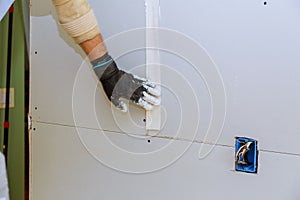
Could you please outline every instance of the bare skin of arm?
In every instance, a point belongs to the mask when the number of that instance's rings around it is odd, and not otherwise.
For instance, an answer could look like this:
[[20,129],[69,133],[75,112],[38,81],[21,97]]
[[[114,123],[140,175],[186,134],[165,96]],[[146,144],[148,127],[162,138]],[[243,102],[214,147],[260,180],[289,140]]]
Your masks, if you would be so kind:
[[88,56],[90,61],[92,61],[100,57],[101,57],[107,53],[107,50],[102,38],[101,34],[97,35],[97,36],[90,40],[85,41],[80,44],[81,47]]

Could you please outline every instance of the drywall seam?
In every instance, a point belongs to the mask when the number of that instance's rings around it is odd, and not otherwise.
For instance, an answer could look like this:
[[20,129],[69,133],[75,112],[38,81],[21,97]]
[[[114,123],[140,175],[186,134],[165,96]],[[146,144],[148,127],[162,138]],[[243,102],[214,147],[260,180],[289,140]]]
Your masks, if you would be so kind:
[[[221,147],[234,149],[236,147],[233,145],[218,143],[217,144],[206,142],[202,140],[193,140],[185,138],[174,137],[170,136],[156,135],[157,136],[153,136],[150,138],[157,139],[162,139],[169,140],[186,142],[190,142],[196,144],[202,144],[209,145],[217,147]],[[34,127],[38,126],[40,124],[42,125],[57,126],[69,128],[80,128],[88,130],[93,130],[104,131],[110,134],[128,135],[129,134],[135,136],[140,136],[139,134],[131,133],[127,133],[123,132],[113,131],[101,129],[96,129],[92,128],[84,127],[71,126],[62,124],[54,123],[50,123],[46,122],[38,121],[33,120],[32,122]],[[260,148],[259,147],[259,152],[269,153],[274,154],[278,154],[286,156],[295,156],[300,157],[300,153],[296,153],[285,151],[277,151],[268,149]],[[31,130],[30,135],[32,135],[32,131]],[[30,147],[30,151],[32,151],[32,150]],[[31,139],[30,142],[31,144]]]
[[[159,41],[159,32],[158,32],[160,13],[160,0],[145,0],[146,12],[146,48],[147,46],[146,53],[146,74],[148,79],[159,84],[160,84],[161,80],[160,69],[160,54],[158,49]],[[154,108],[154,110],[146,112],[146,130],[149,131],[159,132],[161,127],[161,115],[160,106]]]

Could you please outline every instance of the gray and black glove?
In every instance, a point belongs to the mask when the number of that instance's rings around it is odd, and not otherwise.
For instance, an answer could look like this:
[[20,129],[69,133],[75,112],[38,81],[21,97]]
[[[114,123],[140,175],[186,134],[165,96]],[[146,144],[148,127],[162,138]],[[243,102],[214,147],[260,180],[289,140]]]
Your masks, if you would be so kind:
[[155,84],[131,74],[118,69],[117,65],[110,55],[106,53],[105,55],[91,62],[94,70],[99,79],[108,98],[113,104],[123,112],[127,112],[128,109],[126,105],[121,99],[123,98],[129,100],[138,105],[142,107],[146,110],[152,110],[154,105],[160,105],[160,91]]

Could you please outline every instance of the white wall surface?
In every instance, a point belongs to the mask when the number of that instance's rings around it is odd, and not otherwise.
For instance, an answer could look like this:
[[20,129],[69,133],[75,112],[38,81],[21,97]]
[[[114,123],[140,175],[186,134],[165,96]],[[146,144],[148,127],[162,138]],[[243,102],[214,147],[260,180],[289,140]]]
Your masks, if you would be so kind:
[[[229,199],[284,199],[295,200],[300,198],[299,186],[300,178],[300,128],[299,123],[300,103],[300,55],[300,2],[296,0],[269,0],[266,5],[260,0],[247,0],[176,1],[164,0],[160,1],[160,38],[159,42],[161,62],[162,100],[162,130],[156,137],[147,137],[144,122],[145,112],[131,105],[129,114],[125,115],[111,108],[89,67],[83,53],[57,24],[55,12],[50,0],[32,0],[31,21],[31,113],[33,120],[33,128],[31,140],[31,200],[64,199],[204,199],[214,200],[222,198]],[[116,59],[120,68],[145,76],[145,5],[145,1],[131,0],[90,0],[109,50]],[[234,172],[234,136],[245,136],[257,139],[259,143],[259,169],[257,175],[253,175]],[[203,141],[212,152],[203,159],[197,159]],[[222,125],[226,105],[226,116],[223,130]],[[218,140],[218,130],[222,130]]]

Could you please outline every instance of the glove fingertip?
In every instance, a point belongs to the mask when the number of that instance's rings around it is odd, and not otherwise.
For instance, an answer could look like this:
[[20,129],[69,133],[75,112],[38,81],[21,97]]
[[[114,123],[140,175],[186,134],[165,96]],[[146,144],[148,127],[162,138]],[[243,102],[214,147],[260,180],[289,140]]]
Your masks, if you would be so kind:
[[121,111],[125,113],[128,112],[128,106],[122,101],[120,101],[120,103],[118,107]]
[[154,107],[152,105],[141,98],[140,98],[138,102],[136,104],[140,106],[146,110],[146,111],[150,111],[153,110]]
[[160,97],[154,96],[153,96],[150,94],[144,91],[143,94],[143,100],[145,100],[147,102],[156,106],[160,105],[161,101]]
[[161,91],[160,87],[156,86],[155,88],[147,88],[147,91],[151,94],[158,97],[161,96]]
[[118,109],[124,113],[128,112],[128,106],[122,101],[118,99],[119,100],[116,100],[112,99],[112,104]]

